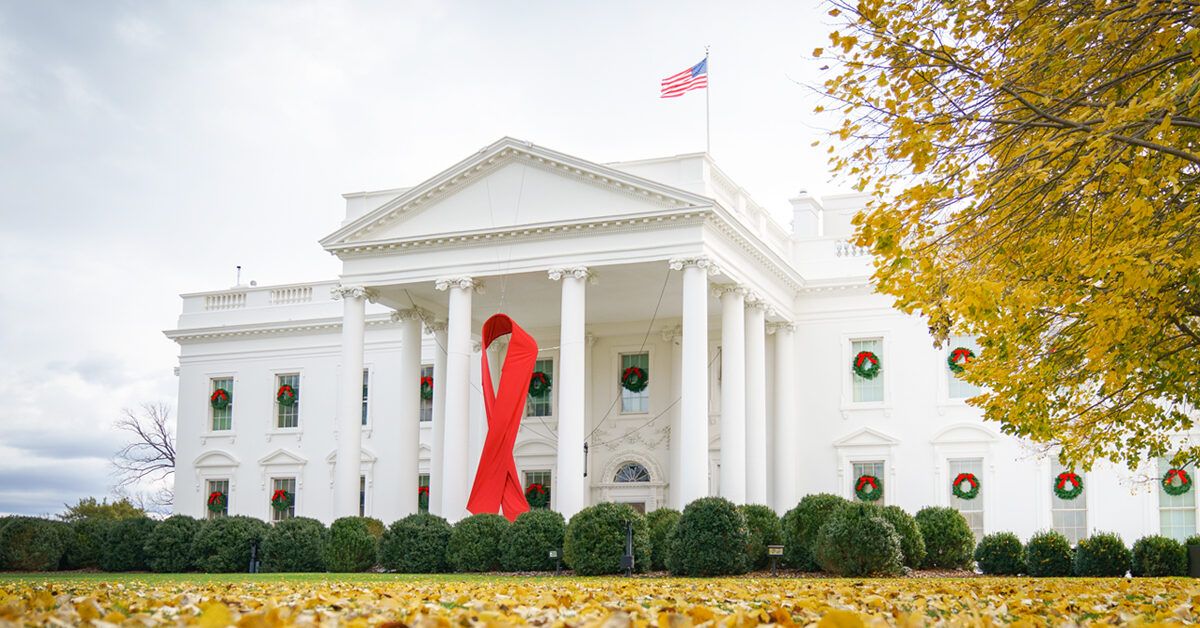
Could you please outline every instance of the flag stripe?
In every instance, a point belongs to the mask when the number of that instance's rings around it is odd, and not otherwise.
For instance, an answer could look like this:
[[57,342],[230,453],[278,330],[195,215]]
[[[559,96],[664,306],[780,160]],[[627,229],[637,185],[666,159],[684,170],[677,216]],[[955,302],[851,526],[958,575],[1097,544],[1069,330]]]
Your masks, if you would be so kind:
[[700,78],[700,79],[684,86],[669,90],[663,90],[662,95],[663,98],[676,97],[681,95],[689,91],[706,88],[707,86],[707,78]]
[[707,88],[707,56],[698,63],[678,73],[665,78],[661,80],[661,98],[672,98],[680,96],[687,92]]

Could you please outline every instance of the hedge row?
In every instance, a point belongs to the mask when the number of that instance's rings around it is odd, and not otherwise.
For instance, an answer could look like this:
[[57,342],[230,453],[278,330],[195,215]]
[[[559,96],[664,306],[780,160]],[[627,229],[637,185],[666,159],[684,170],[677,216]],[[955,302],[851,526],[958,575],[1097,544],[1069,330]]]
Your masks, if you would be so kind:
[[1200,544],[1200,536],[1192,537],[1183,544],[1170,538],[1158,535],[1143,537],[1128,549],[1119,535],[1112,533],[1098,533],[1083,539],[1073,549],[1066,537],[1057,531],[1045,531],[1034,534],[1024,546],[1013,533],[997,533],[983,537],[974,555],[981,571],[990,575],[1010,575],[1025,574],[1038,577],[1084,576],[1089,577],[1120,577],[1126,575],[1155,577],[1186,575],[1188,566],[1187,545]]

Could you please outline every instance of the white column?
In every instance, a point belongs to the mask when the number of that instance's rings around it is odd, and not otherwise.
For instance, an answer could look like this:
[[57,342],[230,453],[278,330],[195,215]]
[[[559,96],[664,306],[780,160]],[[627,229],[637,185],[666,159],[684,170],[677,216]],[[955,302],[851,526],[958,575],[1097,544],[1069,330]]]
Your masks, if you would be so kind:
[[767,505],[767,466],[766,415],[765,314],[766,306],[762,301],[756,300],[747,304],[745,321],[746,435],[746,483],[747,489],[746,496],[749,503]]
[[671,393],[670,401],[675,403],[669,412],[670,422],[669,454],[670,462],[669,476],[670,496],[669,503],[671,508],[681,511],[684,505],[680,502],[681,488],[681,416],[680,404],[675,400],[681,400],[682,386],[682,327],[677,325],[663,330],[662,337],[671,347]]
[[331,291],[332,297],[343,301],[342,348],[336,411],[336,458],[334,478],[333,517],[358,516],[361,461],[361,413],[364,355],[365,305],[368,295],[367,290],[360,286],[338,286]]
[[466,505],[470,488],[469,458],[470,444],[469,436],[470,368],[469,362],[472,352],[472,295],[478,284],[469,277],[437,280],[436,289],[449,291],[448,303],[446,376],[444,381],[445,399],[443,450],[442,516],[453,522],[467,516]]
[[773,415],[774,419],[774,483],[773,507],[777,513],[783,513],[795,506],[799,501],[798,486],[798,470],[799,430],[795,391],[795,350],[793,336],[794,326],[790,323],[772,323],[775,350]]
[[747,503],[747,450],[746,351],[745,289],[737,286],[723,285],[715,288],[714,292],[719,296],[722,306],[721,371],[720,397],[721,401],[720,432],[721,441],[720,460],[720,495],[737,504]]
[[443,493],[445,430],[446,372],[447,356],[446,352],[447,342],[446,321],[426,321],[426,331],[434,336],[435,348],[433,367],[433,405],[430,450],[429,513],[441,516],[442,512],[442,505],[441,501]]
[[400,322],[401,342],[398,378],[396,419],[399,423],[395,446],[398,474],[393,480],[400,496],[398,518],[418,512],[418,487],[420,444],[420,411],[421,327],[422,312],[414,308],[393,312],[392,319]]
[[583,463],[583,445],[585,436],[584,415],[585,408],[584,387],[586,374],[585,361],[585,320],[586,286],[590,276],[588,269],[583,267],[551,269],[548,274],[550,279],[562,282],[558,380],[556,386],[558,390],[557,473],[553,483],[557,510],[567,519],[583,508],[586,502],[586,486]]
[[708,494],[708,477],[708,314],[707,310],[708,288],[707,274],[711,264],[705,257],[670,260],[671,269],[683,271],[682,317],[682,385],[680,438],[681,454],[680,501],[685,505]]

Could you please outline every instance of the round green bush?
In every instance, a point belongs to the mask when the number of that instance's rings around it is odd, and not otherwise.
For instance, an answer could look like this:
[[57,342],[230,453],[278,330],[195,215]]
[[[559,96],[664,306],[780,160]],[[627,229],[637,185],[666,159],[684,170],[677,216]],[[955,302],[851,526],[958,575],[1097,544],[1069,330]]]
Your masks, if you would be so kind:
[[926,507],[918,512],[915,518],[922,535],[926,551],[926,557],[922,564],[925,568],[956,569],[966,569],[971,566],[975,543],[975,539],[967,521],[960,512],[953,508],[945,507]]
[[1131,563],[1131,553],[1117,533],[1099,533],[1080,540],[1074,551],[1072,567],[1072,575],[1091,577],[1124,577],[1129,570]]
[[1145,577],[1182,576],[1187,574],[1187,550],[1183,545],[1173,539],[1159,535],[1142,537],[1132,546],[1132,576]]
[[597,504],[583,509],[570,518],[564,538],[564,555],[566,563],[579,575],[597,575],[622,573],[621,558],[624,553],[627,523],[633,524],[634,571],[646,572],[650,565],[650,544],[645,518],[627,504],[609,502]]
[[925,559],[926,551],[924,539],[914,517],[898,506],[890,505],[881,508],[881,515],[893,526],[900,538],[903,565],[912,569],[919,568]]
[[1031,537],[1025,548],[1026,562],[1026,574],[1035,577],[1058,577],[1072,575],[1072,550],[1066,537],[1059,532],[1051,530],[1037,533]]
[[1185,547],[1193,545],[1200,545],[1200,534],[1192,535],[1192,536],[1188,537],[1184,543]]
[[747,551],[750,539],[745,520],[737,506],[725,498],[709,497],[695,500],[687,505],[669,537],[667,566],[673,575],[696,576],[708,576],[746,573],[749,566]]
[[247,571],[249,565],[252,544],[258,543],[260,547],[269,529],[269,525],[256,518],[238,515],[218,517],[206,520],[202,523],[193,543],[193,554],[196,559],[196,566],[200,571],[208,573],[234,573]]
[[784,561],[787,566],[803,571],[815,571],[819,569],[813,553],[815,541],[820,528],[837,509],[849,503],[845,498],[830,494],[822,493],[805,496],[796,507],[786,513],[781,523],[785,548]]
[[[113,520],[94,517],[86,517],[70,523],[71,532],[63,560],[65,569],[75,569],[99,568],[104,548],[107,541],[107,531]],[[192,542],[189,537],[188,543]]]
[[328,531],[322,523],[315,519],[303,517],[294,517],[277,522],[271,527],[262,544],[262,570],[269,572],[325,572],[324,556],[329,535]]
[[46,571],[57,570],[62,565],[68,543],[71,539],[71,528],[65,523],[40,518],[19,516],[8,519],[6,524],[0,527],[0,554],[4,558],[3,569],[23,571]]
[[497,514],[484,513],[469,516],[455,523],[446,551],[447,559],[454,572],[487,572],[499,570],[501,550],[500,543],[509,524],[506,518]]
[[364,517],[344,517],[336,520],[330,525],[324,560],[326,569],[331,572],[339,573],[367,571],[375,565],[378,555],[379,542],[383,532],[382,523],[375,519]]
[[646,515],[646,519],[651,547],[651,570],[658,571],[665,570],[668,550],[670,534],[680,517],[680,511],[668,508],[659,508]]
[[750,570],[761,570],[766,568],[769,562],[767,551],[767,545],[782,544],[782,528],[780,519],[771,508],[763,505],[743,505],[738,508],[745,519],[749,537],[747,552]]
[[413,514],[394,522],[385,532],[380,542],[379,561],[385,569],[401,573],[438,573],[448,571],[446,551],[453,529],[446,520],[438,516],[429,514]]
[[146,516],[126,519],[116,520],[108,527],[105,544],[101,558],[101,569],[109,572],[144,571],[148,569],[147,557],[144,548],[146,542],[158,523]]
[[814,556],[821,569],[827,572],[843,576],[896,575],[902,572],[902,561],[901,540],[895,529],[882,514],[879,506],[863,503],[849,503],[836,510],[821,527],[818,533],[814,549]]
[[984,536],[979,543],[974,552],[974,558],[983,574],[988,575],[1017,575],[1024,572],[1026,568],[1025,549],[1018,537],[1010,532],[999,532]]
[[511,525],[507,526],[502,537],[500,563],[504,570],[511,571],[551,571],[561,562],[549,557],[550,550],[557,550],[561,558],[566,525],[565,520],[560,513],[544,508],[536,508],[521,514]]
[[193,542],[200,530],[201,521],[186,515],[173,515],[159,523],[145,540],[144,549],[147,565],[151,571],[162,573],[177,573],[189,571],[194,568]]

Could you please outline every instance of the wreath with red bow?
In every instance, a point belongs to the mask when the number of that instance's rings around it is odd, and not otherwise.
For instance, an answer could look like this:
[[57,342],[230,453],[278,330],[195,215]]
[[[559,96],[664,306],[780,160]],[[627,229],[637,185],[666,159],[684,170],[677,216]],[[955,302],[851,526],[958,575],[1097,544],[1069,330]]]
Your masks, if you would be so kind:
[[[1054,492],[1058,498],[1069,501],[1077,498],[1083,491],[1083,482],[1081,477],[1077,474],[1073,472],[1063,472],[1057,475],[1054,485]],[[1071,488],[1066,488],[1069,483]]]
[[276,398],[280,406],[289,407],[295,405],[298,395],[295,389],[291,385],[285,384],[279,387],[277,391]]
[[975,359],[976,355],[970,348],[964,347],[957,347],[951,351],[947,359],[948,366],[951,372],[957,374],[964,372],[964,365],[969,363]]
[[881,369],[880,360],[876,354],[870,351],[860,351],[855,357],[852,363],[852,369],[855,375],[867,380],[874,379],[879,373]]
[[855,486],[855,494],[858,499],[865,502],[873,502],[879,500],[883,494],[882,480],[872,475],[862,475],[857,480]]
[[217,388],[210,396],[210,404],[213,409],[219,410],[223,410],[229,406],[231,402],[231,395],[225,388]]
[[[1189,475],[1185,470],[1177,468],[1171,468],[1164,474],[1162,482],[1163,489],[1168,495],[1175,496],[1183,495],[1192,489],[1192,481]],[[1175,481],[1178,480],[1178,485]]]
[[419,509],[423,512],[427,512],[429,505],[429,486],[418,486],[418,503]]
[[420,379],[420,395],[423,400],[431,400],[433,397],[433,378],[430,376],[422,376]]
[[[959,473],[956,477],[952,485],[952,491],[955,497],[965,500],[970,500],[974,499],[978,496],[980,489],[980,482],[974,474],[970,473]],[[963,489],[964,484],[970,485],[968,489]]]
[[539,483],[531,483],[527,488],[525,492],[525,497],[531,508],[547,508],[550,502],[550,490]]
[[210,493],[207,502],[207,507],[211,512],[218,513],[222,512],[225,510],[227,503],[227,497],[223,491],[214,491]]
[[529,388],[529,395],[536,398],[543,398],[551,391],[551,378],[547,373],[540,371],[535,371],[531,376]]
[[270,501],[271,505],[275,510],[280,511],[286,510],[292,506],[294,501],[293,495],[289,492],[283,489],[276,489],[273,494]]
[[648,375],[646,370],[637,366],[630,366],[623,371],[620,382],[622,387],[634,393],[642,392],[648,385]]

